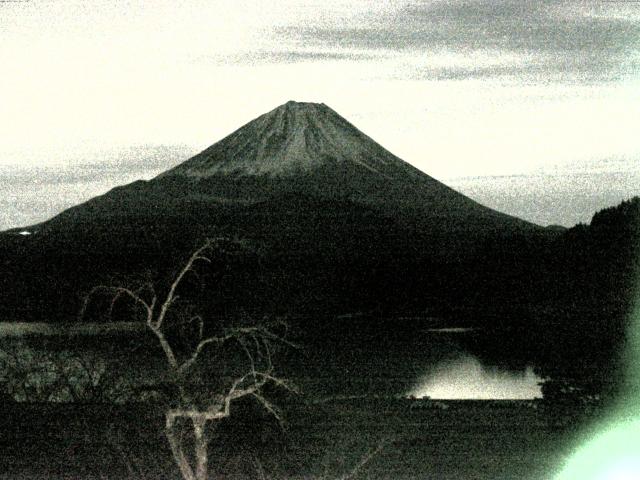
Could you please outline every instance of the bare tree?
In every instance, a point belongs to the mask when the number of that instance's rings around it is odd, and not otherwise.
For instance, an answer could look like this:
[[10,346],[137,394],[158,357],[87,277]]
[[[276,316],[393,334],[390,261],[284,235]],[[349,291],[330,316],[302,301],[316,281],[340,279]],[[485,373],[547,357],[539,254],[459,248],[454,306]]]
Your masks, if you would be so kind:
[[[197,313],[192,303],[181,301],[180,291],[189,276],[199,277],[197,267],[202,264],[211,264],[213,255],[221,250],[224,239],[208,240],[201,247],[194,251],[175,276],[164,294],[159,295],[152,282],[146,282],[137,289],[120,286],[96,286],[86,297],[80,318],[85,316],[89,303],[95,295],[104,294],[110,298],[109,309],[111,313],[118,302],[127,300],[137,307],[136,311],[141,314],[148,329],[155,337],[164,354],[171,384],[177,389],[177,402],[165,411],[165,432],[174,458],[185,480],[205,480],[208,476],[208,424],[230,417],[232,404],[243,398],[253,398],[280,422],[281,418],[279,411],[263,394],[263,388],[269,384],[292,390],[289,384],[275,375],[272,360],[273,353],[279,344],[287,343],[278,331],[284,324],[280,322],[230,326],[217,329],[216,334],[210,334],[202,314]],[[228,344],[235,344],[243,354],[247,364],[245,372],[232,374],[227,382],[221,382],[215,392],[210,392],[197,381],[197,370],[204,365],[202,358],[207,351],[217,353]],[[176,330],[188,326],[189,338],[180,342],[176,339]],[[191,426],[192,442],[187,441],[179,424]],[[187,446],[193,448],[190,455],[187,451]]]

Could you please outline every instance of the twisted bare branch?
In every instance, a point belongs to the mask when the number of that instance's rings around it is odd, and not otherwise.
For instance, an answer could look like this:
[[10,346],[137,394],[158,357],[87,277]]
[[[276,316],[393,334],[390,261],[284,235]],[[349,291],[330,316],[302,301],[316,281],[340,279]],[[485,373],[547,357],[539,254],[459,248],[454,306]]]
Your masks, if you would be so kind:
[[[220,241],[207,239],[201,247],[194,251],[174,278],[166,294],[159,298],[152,284],[146,283],[136,290],[130,288],[101,286],[95,287],[85,298],[81,313],[81,319],[85,314],[91,298],[99,293],[111,294],[109,309],[110,317],[117,302],[126,296],[145,312],[145,323],[158,340],[168,364],[170,373],[179,393],[179,407],[168,409],[165,413],[166,420],[165,431],[173,456],[185,480],[205,480],[207,472],[207,443],[206,428],[207,422],[219,420],[230,416],[232,403],[246,397],[253,398],[282,425],[282,417],[278,409],[263,395],[262,390],[268,383],[295,393],[295,388],[273,374],[272,354],[274,343],[299,348],[275,332],[284,328],[286,333],[286,323],[280,320],[260,325],[238,326],[224,329],[216,335],[206,336],[204,318],[183,302],[178,303],[180,286],[190,272],[197,275],[195,268],[198,263],[212,263],[211,256],[213,249]],[[188,390],[194,386],[187,379],[205,351],[214,347],[219,349],[229,342],[236,342],[247,358],[250,370],[233,381],[226,391],[210,398],[204,407],[198,405],[199,395],[192,396]],[[195,336],[194,340],[188,342],[188,354],[169,343],[175,328],[184,325],[195,325],[195,334],[190,327],[187,331]],[[194,465],[184,451],[184,444],[178,422],[185,421],[191,424],[195,450],[191,455]]]
[[157,299],[156,295],[154,294],[151,302],[147,303],[139,294],[128,288],[119,286],[114,286],[100,285],[95,287],[85,296],[79,317],[83,320],[90,302],[96,294],[101,293],[111,294],[112,296],[109,308],[109,315],[111,316],[115,304],[123,295],[128,297],[143,308],[146,314],[146,320],[148,324],[153,317],[153,312]]
[[377,455],[384,449],[389,440],[383,438],[376,447],[372,449],[360,459],[360,461],[353,467],[351,471],[341,477],[340,480],[350,480],[356,477],[363,468]]
[[168,293],[162,305],[157,318],[154,323],[153,327],[157,329],[161,328],[167,313],[172,304],[178,299],[176,291],[186,274],[192,271],[195,263],[201,261],[208,263],[211,263],[211,259],[203,254],[207,251],[210,251],[212,247],[212,243],[210,239],[207,239],[204,244],[192,254],[185,265],[180,271],[172,283]]

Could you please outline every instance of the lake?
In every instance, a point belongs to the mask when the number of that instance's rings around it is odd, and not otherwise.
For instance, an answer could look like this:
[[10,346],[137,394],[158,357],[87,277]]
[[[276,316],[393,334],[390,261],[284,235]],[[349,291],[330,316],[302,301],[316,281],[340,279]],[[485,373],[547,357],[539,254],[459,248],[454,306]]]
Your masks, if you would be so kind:
[[132,333],[144,331],[145,325],[140,322],[124,322],[98,323],[76,322],[70,323],[14,322],[0,322],[0,338],[4,338],[32,336],[89,335],[103,335],[123,333]]
[[[371,394],[400,395],[441,399],[530,399],[540,397],[540,379],[529,366],[516,368],[482,360],[473,347],[483,332],[469,328],[450,327],[423,329],[409,337],[377,336],[361,329],[357,337],[338,328],[321,331],[321,342],[316,338],[311,342],[300,338],[301,351],[288,352],[281,365],[285,375],[295,379],[303,389],[321,396],[347,394],[367,395]],[[122,365],[137,367],[135,378],[144,377],[145,370],[153,377],[164,367],[164,360],[153,344],[153,338],[146,337],[146,327],[142,322],[84,323],[78,322],[59,324],[19,322],[0,322],[0,338],[7,342],[29,341],[30,347],[90,352],[92,358],[101,357],[111,360],[121,357]]]

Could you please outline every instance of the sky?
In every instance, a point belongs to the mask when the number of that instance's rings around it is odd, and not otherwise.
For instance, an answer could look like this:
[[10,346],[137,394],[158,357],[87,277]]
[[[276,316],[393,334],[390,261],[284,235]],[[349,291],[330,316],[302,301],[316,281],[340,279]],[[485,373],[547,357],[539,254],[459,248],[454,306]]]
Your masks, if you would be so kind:
[[289,100],[324,102],[402,159],[486,205],[541,224],[571,225],[587,221],[598,210],[640,193],[640,2],[633,0],[436,0],[272,1],[252,0],[164,1],[0,1],[0,229],[40,222],[66,208],[136,178],[149,178],[195,154],[257,116]]

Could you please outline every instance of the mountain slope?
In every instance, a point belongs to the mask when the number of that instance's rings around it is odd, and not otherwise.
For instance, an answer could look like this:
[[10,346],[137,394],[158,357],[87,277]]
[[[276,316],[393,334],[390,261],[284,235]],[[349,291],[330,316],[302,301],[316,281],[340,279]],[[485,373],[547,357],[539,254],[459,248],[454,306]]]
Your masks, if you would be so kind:
[[268,176],[294,176],[325,166],[335,166],[348,163],[354,168],[363,168],[371,173],[388,179],[407,171],[408,165],[385,150],[324,104],[301,103],[290,101],[252,121],[194,157],[162,175],[181,175],[205,178],[216,174]]
[[[146,270],[170,272],[185,254],[206,237],[225,235],[246,239],[260,254],[259,265],[245,264],[234,271],[245,282],[226,295],[230,306],[283,312],[328,311],[421,311],[436,304],[441,308],[466,300],[478,303],[478,285],[488,284],[477,270],[479,257],[491,258],[494,251],[509,251],[514,238],[553,236],[540,227],[486,208],[425,174],[388,152],[327,106],[320,104],[289,102],[252,121],[194,157],[151,180],[125,185],[70,209],[48,221],[29,228],[34,234],[26,237],[0,236],[0,247],[5,258],[5,277],[13,280],[3,295],[2,305],[14,315],[24,310],[24,316],[66,318],[76,314],[78,299],[94,284]],[[492,271],[492,286],[507,267],[498,260]]]
[[[481,235],[498,231],[508,234],[515,230],[537,231],[537,226],[487,208],[446,186],[395,156],[360,131],[324,104],[288,102],[250,122],[197,155],[148,182],[137,182],[114,190],[103,196],[68,210],[51,222],[45,223],[45,228],[68,228],[67,223],[91,222],[91,218],[101,216],[116,217],[133,211],[172,217],[172,208],[184,215],[184,207],[189,203],[211,202],[213,208],[219,203],[255,204],[285,195],[296,195],[330,200],[349,201],[376,209],[395,218],[411,228],[445,233],[464,232]],[[197,217],[202,212],[192,212]]]
[[[291,191],[331,198],[347,198],[366,203],[395,208],[399,205],[413,209],[426,207],[431,217],[446,215],[470,218],[477,216],[507,220],[507,216],[491,211],[453,190],[400,159],[375,142],[325,104],[301,103],[290,101],[256,119],[177,167],[159,176],[159,180],[178,177],[199,179],[208,192],[219,192],[228,197],[254,198],[280,191]],[[522,226],[523,222],[509,217],[514,224]]]

